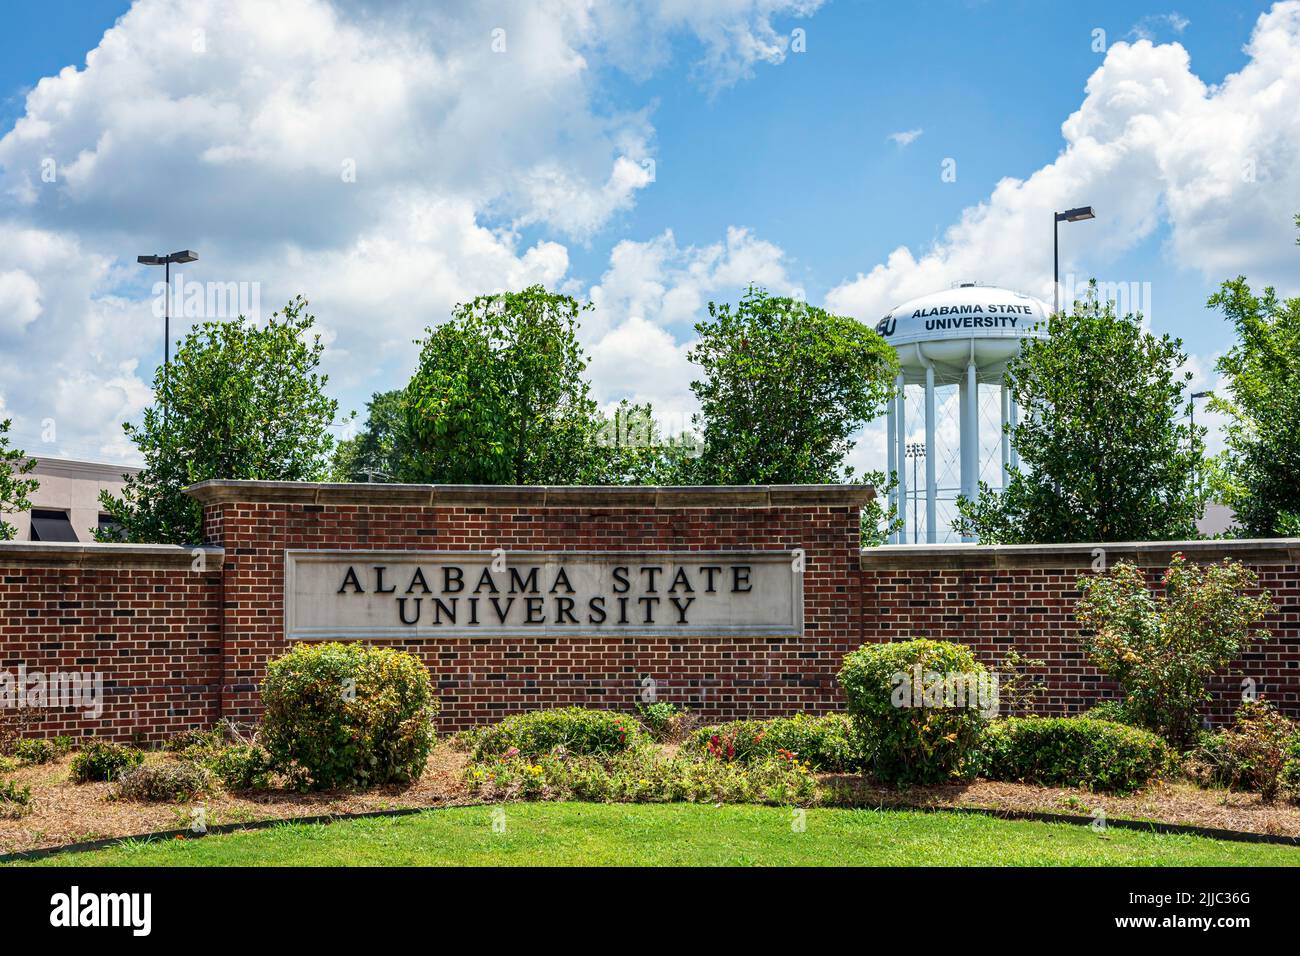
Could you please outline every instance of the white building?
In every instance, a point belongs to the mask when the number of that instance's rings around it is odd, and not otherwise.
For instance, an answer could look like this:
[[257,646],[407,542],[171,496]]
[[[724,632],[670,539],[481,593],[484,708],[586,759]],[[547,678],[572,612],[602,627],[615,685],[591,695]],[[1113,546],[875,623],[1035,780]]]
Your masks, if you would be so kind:
[[107,520],[99,500],[100,493],[106,490],[115,495],[120,495],[126,475],[138,473],[140,469],[133,467],[55,458],[37,458],[36,469],[21,477],[39,480],[39,488],[28,496],[32,503],[32,511],[1,515],[0,518],[17,529],[15,541],[94,541],[94,530]]

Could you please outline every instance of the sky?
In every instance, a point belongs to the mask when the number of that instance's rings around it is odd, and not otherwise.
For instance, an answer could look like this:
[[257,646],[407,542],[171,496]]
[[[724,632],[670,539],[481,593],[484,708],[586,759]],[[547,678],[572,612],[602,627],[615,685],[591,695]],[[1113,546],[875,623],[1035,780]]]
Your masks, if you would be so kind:
[[[1300,3],[878,2],[846,0],[539,0],[486,4],[405,0],[187,0],[69,0],[0,10],[0,417],[12,417],[14,442],[29,453],[133,464],[138,458],[120,425],[140,418],[164,350],[159,271],[135,264],[137,255],[193,248],[201,258],[182,268],[172,337],[236,304],[263,319],[295,294],[305,295],[324,335],[330,393],[340,401],[340,436],[371,393],[404,385],[419,353],[413,341],[473,295],[540,283],[595,303],[582,328],[596,399],[651,401],[669,432],[684,426],[695,407],[687,351],[709,301],[735,301],[750,282],[873,323],[899,302],[967,280],[1050,296],[1052,210],[1093,204],[1097,219],[1061,227],[1061,273],[1067,288],[1092,276],[1126,290],[1153,330],[1183,338],[1196,388],[1221,388],[1213,366],[1234,336],[1205,299],[1235,274],[1300,295],[1300,254],[1293,222],[1300,200]],[[883,468],[883,420],[866,426],[849,461],[859,468]]]

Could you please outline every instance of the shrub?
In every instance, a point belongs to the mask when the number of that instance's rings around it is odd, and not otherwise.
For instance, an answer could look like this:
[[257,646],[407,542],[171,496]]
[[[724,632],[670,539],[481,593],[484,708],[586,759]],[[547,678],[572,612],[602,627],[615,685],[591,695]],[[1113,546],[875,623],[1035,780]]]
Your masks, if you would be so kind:
[[1287,757],[1280,775],[1279,781],[1281,794],[1290,801],[1300,803],[1300,738],[1293,738],[1287,749]]
[[1200,743],[1187,757],[1185,768],[1192,778],[1204,784],[1222,786],[1235,790],[1258,792],[1265,801],[1273,801],[1284,786],[1284,767],[1300,744],[1295,723],[1281,714],[1265,699],[1243,702],[1235,714],[1232,726],[1216,733],[1203,735]]
[[13,755],[21,764],[34,765],[48,763],[56,757],[56,747],[53,741],[42,739],[30,738],[17,741],[13,749]]
[[1119,562],[1106,572],[1079,579],[1080,598],[1075,615],[1084,629],[1084,646],[1093,662],[1123,689],[1126,709],[1148,728],[1157,732],[1181,749],[1193,743],[1199,728],[1199,709],[1209,698],[1208,679],[1235,659],[1253,638],[1267,638],[1270,633],[1251,629],[1273,606],[1267,591],[1253,597],[1244,592],[1256,586],[1257,574],[1238,563],[1226,559],[1220,564],[1201,566],[1189,563],[1177,552],[1162,580],[1165,592],[1156,597],[1149,589],[1142,571],[1129,562]]
[[992,722],[986,729],[981,745],[983,773],[992,779],[1084,788],[1104,792],[1129,793],[1142,788],[1171,764],[1173,755],[1163,740],[1149,731],[1109,721],[1082,717],[1015,717]]
[[1130,712],[1124,701],[1109,699],[1096,701],[1094,705],[1079,715],[1085,718],[1141,727],[1142,723],[1135,715]]
[[851,719],[846,714],[832,714],[820,717],[797,713],[794,717],[755,721],[738,721],[698,729],[683,743],[682,752],[725,761],[748,762],[789,754],[816,770],[840,772],[858,769],[863,759]]
[[30,787],[17,785],[13,781],[3,780],[0,784],[0,818],[11,818],[24,815],[31,811],[32,799]]
[[439,706],[427,668],[413,655],[390,648],[338,643],[295,645],[286,655],[270,663],[262,691],[265,710],[261,738],[275,765],[299,784],[320,789],[356,784],[372,785],[411,781],[421,775],[436,737],[432,722]]
[[71,777],[77,784],[95,781],[109,781],[117,779],[126,772],[142,764],[144,760],[144,753],[138,749],[114,743],[102,741],[92,741],[80,750],[73,758],[70,765]]
[[636,707],[639,720],[656,742],[676,742],[686,735],[696,723],[696,716],[688,709],[667,701],[659,701],[649,704],[638,703]]
[[807,805],[816,797],[816,779],[808,768],[797,761],[773,757],[746,763],[697,760],[680,755],[669,758],[653,747],[606,755],[578,756],[545,755],[535,758],[512,756],[470,765],[464,776],[470,791],[487,800],[524,799],[581,800],[599,802],[660,802],[761,803],[780,805]]
[[219,727],[208,730],[190,729],[180,731],[168,738],[163,744],[163,750],[174,753],[198,753],[217,749],[224,745],[224,733]]
[[270,754],[260,746],[239,744],[224,747],[210,754],[204,761],[204,765],[226,789],[236,791],[267,788],[270,784],[272,761]]
[[114,788],[112,796],[119,799],[160,802],[186,801],[212,791],[214,787],[214,778],[206,768],[194,762],[184,761],[141,765],[124,773]]
[[871,774],[883,782],[897,784],[929,784],[972,773],[981,729],[986,719],[980,708],[969,706],[972,701],[943,693],[954,685],[940,683],[941,678],[960,676],[965,690],[989,679],[986,671],[968,648],[952,643],[921,639],[887,644],[866,645],[847,655],[838,676],[860,739],[867,744],[866,761]]
[[536,756],[550,753],[558,748],[571,755],[610,754],[628,749],[646,742],[636,722],[625,715],[609,711],[571,707],[530,712],[513,715],[481,731],[474,741],[473,758],[478,761],[488,757],[505,755],[513,750],[524,756]]

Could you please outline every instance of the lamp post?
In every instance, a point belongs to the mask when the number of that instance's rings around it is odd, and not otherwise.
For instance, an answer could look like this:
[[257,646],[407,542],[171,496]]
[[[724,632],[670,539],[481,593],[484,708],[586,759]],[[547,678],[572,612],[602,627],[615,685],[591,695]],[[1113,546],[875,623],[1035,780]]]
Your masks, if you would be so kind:
[[[170,335],[170,265],[197,261],[199,255],[191,250],[182,250],[166,255],[141,255],[137,257],[137,263],[154,266],[161,265],[165,266],[165,281],[166,287],[165,306],[164,353],[164,386],[168,385],[169,375]],[[164,402],[164,417],[167,413],[167,407]]]
[[906,445],[905,456],[913,461],[912,497],[913,501],[913,529],[914,543],[919,543],[919,488],[917,476],[917,468],[919,459],[924,458],[926,454],[926,446],[921,443],[910,443]]
[[1054,212],[1054,312],[1059,312],[1060,307],[1059,298],[1059,222],[1076,222],[1095,218],[1093,207],[1089,206],[1072,208],[1064,212]]

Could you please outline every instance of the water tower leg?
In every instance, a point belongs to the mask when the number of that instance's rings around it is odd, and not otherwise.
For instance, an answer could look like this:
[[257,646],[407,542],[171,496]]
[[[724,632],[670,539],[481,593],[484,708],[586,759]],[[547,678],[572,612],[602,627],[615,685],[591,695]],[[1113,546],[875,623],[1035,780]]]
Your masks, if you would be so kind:
[[1001,476],[1001,488],[1005,491],[1009,481],[1010,447],[1010,442],[1007,430],[1010,418],[1010,391],[1004,383],[1000,388],[1001,396],[1001,411],[1000,420],[1001,424],[1000,437],[1002,471]]
[[898,408],[896,430],[896,461],[898,465],[898,486],[899,514],[900,518],[898,540],[899,544],[908,543],[908,501],[906,443],[907,431],[906,426],[905,381],[901,371],[896,380]]
[[926,427],[925,444],[926,448],[925,463],[926,485],[926,543],[937,543],[937,501],[935,449],[935,421],[936,417],[934,371],[933,366],[927,366],[925,388],[925,423]]
[[[966,380],[962,388],[959,403],[961,422],[961,486],[963,496],[974,502],[978,491],[980,451],[979,447],[978,418],[979,411],[978,397],[977,369],[973,359],[967,366]],[[965,534],[963,541],[973,541],[973,537]]]
[[[887,455],[886,482],[893,478],[897,470],[896,453],[896,414],[897,396],[888,399],[887,408],[887,435],[886,439]],[[897,507],[897,487],[890,489],[888,496],[888,502],[890,506]],[[891,534],[886,536],[886,543],[892,543],[895,537]]]

